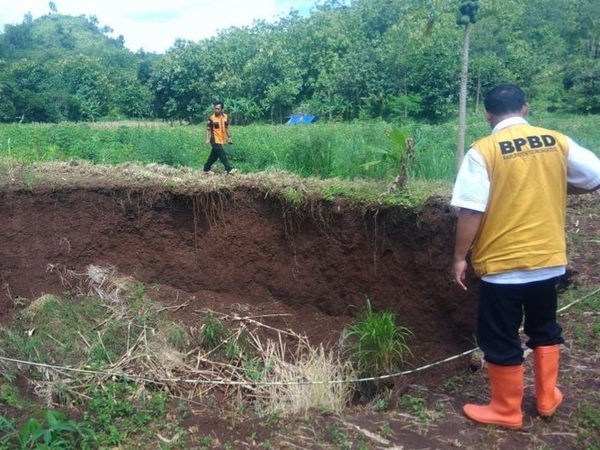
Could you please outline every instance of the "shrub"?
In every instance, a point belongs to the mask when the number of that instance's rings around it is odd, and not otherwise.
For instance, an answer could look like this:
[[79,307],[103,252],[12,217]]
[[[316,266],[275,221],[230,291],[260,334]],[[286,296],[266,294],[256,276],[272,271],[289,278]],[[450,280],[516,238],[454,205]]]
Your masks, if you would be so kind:
[[406,354],[411,352],[406,341],[413,334],[406,328],[396,325],[396,317],[395,313],[388,311],[373,312],[371,302],[367,299],[365,309],[358,320],[346,327],[342,334],[342,347],[344,351],[356,365],[359,372],[364,376],[379,376],[392,373],[400,368]]

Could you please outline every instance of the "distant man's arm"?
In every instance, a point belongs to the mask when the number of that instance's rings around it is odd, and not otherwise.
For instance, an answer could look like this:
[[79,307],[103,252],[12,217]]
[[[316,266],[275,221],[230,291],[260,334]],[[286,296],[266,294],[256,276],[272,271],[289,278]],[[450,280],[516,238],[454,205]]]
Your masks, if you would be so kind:
[[230,144],[232,144],[232,136],[230,130],[229,123],[227,122],[225,126],[227,138],[227,142]]

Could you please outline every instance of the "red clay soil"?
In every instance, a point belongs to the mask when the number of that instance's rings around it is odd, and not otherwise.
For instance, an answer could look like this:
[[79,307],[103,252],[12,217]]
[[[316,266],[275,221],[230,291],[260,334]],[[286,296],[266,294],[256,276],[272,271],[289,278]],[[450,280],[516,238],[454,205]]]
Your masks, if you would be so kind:
[[[385,208],[349,208],[342,202],[314,201],[306,210],[298,211],[257,189],[247,188],[192,195],[170,192],[87,186],[83,187],[4,190],[0,194],[0,323],[7,323],[19,308],[14,298],[34,299],[45,293],[61,293],[65,289],[56,273],[48,270],[50,264],[81,272],[90,264],[116,267],[120,274],[132,276],[148,285],[165,287],[164,292],[178,292],[160,299],[167,304],[180,304],[190,299],[188,306],[174,313],[175,318],[185,323],[197,320],[193,312],[203,308],[230,313],[237,308],[252,314],[287,313],[263,322],[267,325],[306,334],[312,344],[335,342],[342,330],[370,299],[375,310],[391,309],[397,313],[398,322],[415,333],[409,344],[414,356],[405,366],[405,370],[449,357],[474,347],[476,282],[470,279],[471,290],[465,294],[451,284],[449,273],[454,235],[455,216],[446,198],[431,198],[421,209]],[[489,446],[489,436],[460,416],[460,405],[467,393],[438,394],[453,414],[429,432],[407,415],[386,411],[378,413],[361,405],[350,406],[346,419],[317,415],[309,420],[291,418],[284,428],[294,430],[293,436],[271,429],[258,419],[234,425],[224,417],[191,416],[185,424],[198,436],[210,434],[220,443],[235,442],[234,448],[260,447],[266,439],[280,448],[360,448],[335,444],[332,429],[344,426],[349,440],[370,448],[526,448],[533,438],[501,432],[493,438],[510,446]],[[468,357],[394,382],[388,403],[407,393],[417,397],[422,390],[430,390],[458,377],[470,377]],[[594,277],[578,266],[579,276]],[[368,437],[367,429],[381,438]],[[485,382],[475,389],[485,392]]]

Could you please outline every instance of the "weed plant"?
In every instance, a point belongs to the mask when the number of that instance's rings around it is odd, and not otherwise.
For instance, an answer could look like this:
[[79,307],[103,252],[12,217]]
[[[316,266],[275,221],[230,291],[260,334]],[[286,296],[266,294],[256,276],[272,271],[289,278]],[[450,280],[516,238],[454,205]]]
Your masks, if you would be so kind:
[[[70,366],[76,366],[84,360],[89,368],[96,368],[115,363],[127,349],[127,343],[137,336],[133,334],[149,327],[156,327],[162,331],[153,335],[155,340],[182,347],[185,333],[179,324],[167,322],[145,298],[135,298],[137,294],[133,291],[127,305],[127,317],[114,317],[115,309],[119,310],[122,306],[109,306],[96,297],[89,296],[78,299],[63,299],[50,295],[46,295],[36,300],[16,315],[17,325],[11,328],[0,328],[0,337],[6,353],[26,360],[52,364],[57,361]],[[98,324],[103,324],[102,333],[98,328]],[[124,311],[117,311],[118,316]]]
[[409,394],[406,394],[399,398],[398,404],[398,408],[402,411],[406,412],[419,418],[421,421],[426,422],[429,416],[427,410],[427,404],[426,399],[418,396],[414,396]]
[[365,308],[358,320],[347,326],[342,333],[341,342],[342,347],[351,360],[355,362],[358,371],[362,376],[375,377],[393,373],[400,368],[406,356],[410,351],[407,341],[412,334],[408,329],[397,325],[395,313],[388,311],[373,312],[370,300],[367,299]]
[[220,347],[225,342],[226,342],[230,334],[223,321],[217,318],[209,311],[204,317],[200,332],[200,343],[207,351],[213,351]]
[[[146,287],[132,279],[116,277],[112,270],[89,266],[85,283],[98,295],[85,294],[77,289],[78,296],[68,291],[60,297],[47,295],[33,301],[15,316],[15,322],[9,327],[0,327],[0,339],[3,355],[21,360],[110,373],[143,371],[144,375],[181,365],[182,358],[180,350],[187,346],[188,338],[184,328],[180,324],[168,320],[167,315],[148,298]],[[134,439],[137,443],[155,443],[157,432],[174,435],[177,422],[166,419],[167,404],[172,402],[166,390],[156,389],[152,383],[148,384],[116,376],[99,379],[89,374],[78,378],[62,377],[49,368],[35,367],[26,375],[35,386],[35,391],[47,405],[54,404],[81,407],[86,404],[82,423],[76,423],[59,414],[48,413],[41,419],[34,412],[20,430],[9,420],[0,421],[1,432],[8,436],[0,444],[7,444],[7,448],[116,448]],[[24,405],[16,388],[8,389],[16,379],[7,365],[0,394],[2,401],[24,412],[35,407]],[[68,271],[60,274],[66,279],[69,275]],[[69,278],[69,283],[77,285],[76,280]],[[103,288],[92,288],[94,282]]]
[[29,418],[21,427],[17,428],[11,420],[0,415],[0,450],[25,449],[41,449],[94,448],[91,444],[96,438],[94,431],[84,422],[77,422],[72,419],[68,419],[64,413],[57,411],[45,411],[40,419],[33,417]]
[[165,391],[151,392],[139,389],[136,383],[116,379],[106,382],[102,387],[92,386],[86,394],[90,397],[88,410],[84,415],[84,419],[93,429],[98,430],[96,439],[101,441],[102,447],[113,448],[127,442],[128,437],[133,433],[137,435],[136,441],[140,442],[144,436],[148,441],[152,443],[154,431],[150,430],[148,426],[151,422],[161,423],[165,418],[167,411],[168,397]]
[[6,405],[13,408],[18,409],[25,409],[28,405],[28,401],[21,396],[18,387],[12,383],[15,377],[7,373],[6,374],[2,374],[6,381],[0,384],[0,404]]
[[[80,302],[64,301],[58,297],[50,295],[45,295],[33,302],[26,308],[16,315],[17,326],[10,328],[0,328],[0,336],[6,353],[27,360],[32,360],[43,363],[52,363],[56,361],[62,361],[66,364],[73,364],[89,356],[94,357],[96,349],[94,336],[88,331],[95,327],[97,318],[106,317],[106,310],[100,302],[96,302],[88,298]],[[109,358],[114,353],[108,343],[102,343],[103,355],[101,359]],[[88,338],[81,339],[86,333]]]

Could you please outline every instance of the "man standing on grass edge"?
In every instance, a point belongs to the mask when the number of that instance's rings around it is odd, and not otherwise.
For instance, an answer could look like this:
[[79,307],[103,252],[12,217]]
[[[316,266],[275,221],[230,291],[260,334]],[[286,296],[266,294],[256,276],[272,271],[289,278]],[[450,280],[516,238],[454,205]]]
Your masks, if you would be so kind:
[[538,414],[542,417],[551,417],[563,400],[563,395],[556,386],[559,362],[559,345],[563,343],[562,330],[556,319],[557,300],[556,287],[557,278],[564,274],[567,262],[565,232],[567,194],[589,193],[600,188],[600,159],[559,132],[532,126],[525,120],[529,107],[522,90],[515,85],[502,85],[491,90],[485,97],[485,115],[492,128],[492,134],[474,143],[466,155],[456,179],[451,204],[459,208],[452,272],[453,282],[466,291],[467,252],[471,252],[471,264],[480,280],[477,325],[477,340],[486,360],[492,401],[486,406],[467,404],[463,409],[466,416],[479,423],[497,425],[512,429],[521,429],[523,422],[521,406],[524,388],[523,352],[519,331],[524,315],[524,331],[528,338],[526,345],[533,350],[535,390]]
[[232,144],[231,135],[229,131],[228,115],[223,112],[223,101],[215,101],[213,104],[214,112],[209,118],[207,122],[206,135],[206,145],[211,144],[211,152],[203,168],[205,174],[212,174],[211,168],[218,158],[225,167],[227,174],[233,174],[236,170],[232,168],[228,160],[227,155],[223,146],[225,143]]

